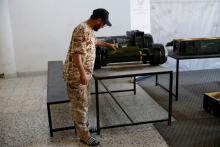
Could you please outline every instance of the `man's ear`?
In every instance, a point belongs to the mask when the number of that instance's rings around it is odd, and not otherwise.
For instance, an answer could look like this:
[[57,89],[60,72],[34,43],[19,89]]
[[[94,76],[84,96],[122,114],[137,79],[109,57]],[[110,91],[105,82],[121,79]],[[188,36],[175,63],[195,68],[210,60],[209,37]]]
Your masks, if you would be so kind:
[[97,21],[101,23],[102,22],[102,18],[98,18]]

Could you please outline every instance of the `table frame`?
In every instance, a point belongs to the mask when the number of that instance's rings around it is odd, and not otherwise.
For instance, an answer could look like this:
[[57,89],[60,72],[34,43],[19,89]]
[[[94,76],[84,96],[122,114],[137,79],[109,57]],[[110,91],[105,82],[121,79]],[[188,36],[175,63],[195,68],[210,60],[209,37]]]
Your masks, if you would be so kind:
[[[111,76],[105,75],[106,76],[101,76],[97,74],[93,74],[93,77],[95,81],[95,89],[96,107],[96,115],[97,121],[96,119],[97,133],[99,136],[101,129],[105,129],[121,127],[137,125],[149,123],[153,123],[157,122],[168,121],[168,125],[171,125],[172,106],[172,95],[173,77],[173,72],[172,70],[169,70],[165,71],[161,71],[151,72],[132,74],[115,75]],[[169,95],[169,99],[168,118],[166,119],[155,120],[139,122],[134,122],[132,119],[122,107],[112,93],[119,92],[135,91],[134,92],[135,95],[136,93],[136,76],[156,75],[159,75],[160,74],[169,74],[169,91],[168,89]],[[101,127],[100,125],[99,108],[99,94],[103,94],[101,93],[109,93],[110,95],[116,103],[121,109],[130,121],[132,123],[126,124],[121,124],[117,125],[105,126]],[[128,77],[133,77],[134,80],[133,85],[133,89],[127,89],[123,90],[111,91],[107,88],[103,81],[103,80],[110,79],[125,78]],[[105,88],[106,92],[99,92],[99,82]],[[158,79],[156,77],[156,83]]]
[[183,55],[185,56],[181,55],[178,55],[172,52],[169,52],[168,56],[174,59],[176,59],[176,87],[175,94],[172,94],[176,97],[176,101],[178,101],[179,93],[179,89],[178,91],[179,87],[179,64],[180,60],[194,59],[198,59],[213,58],[220,58],[220,54],[206,55]]

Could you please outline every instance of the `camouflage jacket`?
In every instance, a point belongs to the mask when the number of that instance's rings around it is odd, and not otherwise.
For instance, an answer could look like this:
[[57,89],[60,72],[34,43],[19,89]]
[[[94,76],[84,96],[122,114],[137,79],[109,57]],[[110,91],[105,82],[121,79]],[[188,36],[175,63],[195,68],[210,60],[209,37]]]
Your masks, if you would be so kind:
[[82,63],[84,67],[86,73],[89,79],[91,79],[92,76],[95,59],[95,48],[96,40],[94,31],[84,22],[82,22],[75,28],[72,34],[72,37],[69,48],[64,65],[63,76],[65,81],[68,82],[75,82],[80,80],[80,75],[75,63],[74,64],[73,57],[73,53],[77,53],[81,54]]

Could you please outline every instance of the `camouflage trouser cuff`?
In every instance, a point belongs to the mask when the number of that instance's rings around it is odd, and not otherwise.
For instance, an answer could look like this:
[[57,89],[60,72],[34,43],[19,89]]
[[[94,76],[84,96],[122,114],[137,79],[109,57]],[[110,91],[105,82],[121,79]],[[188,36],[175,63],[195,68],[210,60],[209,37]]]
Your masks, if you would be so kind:
[[71,105],[72,117],[74,121],[74,122],[78,135],[83,136],[86,134],[84,133],[89,133],[89,130],[87,124],[87,120],[88,122],[87,116],[89,104],[90,95],[89,91],[89,87],[85,85],[82,85],[76,88],[76,86],[75,85],[71,85],[67,84],[67,93],[70,99]]

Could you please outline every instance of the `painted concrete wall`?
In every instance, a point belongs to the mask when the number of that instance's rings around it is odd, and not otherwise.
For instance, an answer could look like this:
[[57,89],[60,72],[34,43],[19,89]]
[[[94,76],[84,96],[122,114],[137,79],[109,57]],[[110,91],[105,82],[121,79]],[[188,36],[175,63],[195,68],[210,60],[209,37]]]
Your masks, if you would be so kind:
[[[110,14],[110,19],[113,25],[112,27],[107,27],[97,32],[97,36],[122,35],[131,28],[130,9],[130,4],[128,0],[91,0],[93,1],[83,0],[78,1],[72,0],[9,0],[0,0],[1,4],[0,7],[1,15],[0,20],[5,23],[0,24],[1,25],[0,30],[6,30],[10,33],[0,33],[4,35],[5,43],[10,47],[1,47],[0,70],[3,70],[3,57],[5,66],[6,59],[9,59],[6,67],[15,72],[15,70],[19,73],[25,72],[46,71],[47,69],[47,61],[54,60],[64,60],[69,44],[73,28],[79,23],[86,20],[91,14],[93,9],[103,7],[109,10]],[[151,27],[150,30],[156,42],[166,44],[166,42],[174,38],[203,37],[220,36],[220,19],[219,15],[220,7],[220,1],[214,0],[150,0],[151,5],[150,6],[151,18],[150,23]],[[210,68],[219,68],[220,64],[219,59],[207,59],[202,61],[200,60],[196,60],[184,61],[181,67],[181,70],[186,70]],[[166,65],[175,68],[175,61],[169,59]],[[3,7],[3,1],[7,1],[9,6]],[[142,3],[146,0],[137,0],[138,4]],[[11,48],[5,53],[2,52],[7,48]],[[5,8],[7,9],[8,13],[2,13],[5,12]],[[5,25],[10,28],[5,29]],[[13,64],[16,63],[16,68]],[[2,20],[7,18],[8,19],[3,21]]]
[[10,15],[9,11],[8,0],[0,0],[0,73],[4,73],[6,77],[16,76],[16,72],[15,59],[13,42],[13,38],[11,24]]
[[[220,37],[220,16],[219,18],[220,10],[220,0],[151,0],[151,31],[154,38],[156,42],[160,42],[165,44],[173,39],[181,38],[206,37],[216,37],[216,36]],[[183,60],[180,61],[180,70],[192,70],[205,69],[220,68],[220,58],[215,58],[213,59],[205,59]],[[176,63],[174,59],[170,58],[165,65],[175,69]]]
[[20,0],[9,1],[14,43],[16,59],[17,72],[26,72],[43,71],[47,70],[47,61],[52,60],[64,60],[69,44],[73,29],[77,24],[88,19],[92,12],[92,10],[101,7],[106,8],[110,13],[110,19],[113,25],[113,26],[109,28],[107,27],[97,33],[97,36],[110,35],[124,35],[126,31],[130,29],[130,17],[129,11],[130,7],[127,0],[110,0],[93,0],[91,1],[85,0]]
[[130,0],[130,6],[131,26],[131,30],[137,30],[144,31],[146,33],[151,33],[151,29],[150,14],[150,0]]

